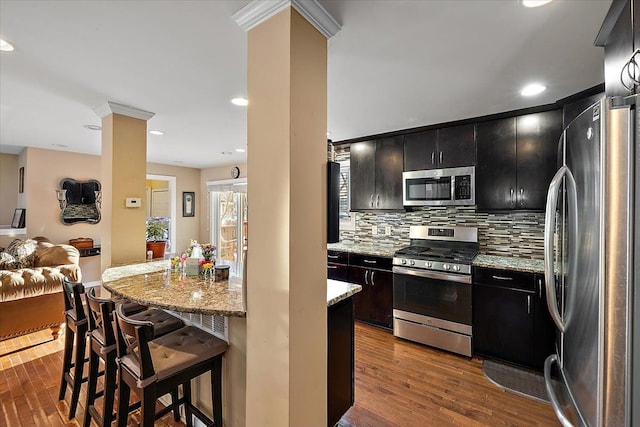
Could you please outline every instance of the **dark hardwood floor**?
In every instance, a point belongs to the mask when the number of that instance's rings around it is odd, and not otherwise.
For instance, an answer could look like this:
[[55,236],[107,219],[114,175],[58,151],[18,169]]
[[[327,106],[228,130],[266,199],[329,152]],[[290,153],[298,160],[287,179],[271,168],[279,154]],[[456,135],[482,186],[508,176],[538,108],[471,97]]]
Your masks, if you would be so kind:
[[[559,426],[550,405],[505,391],[489,382],[482,374],[482,360],[476,357],[469,359],[395,338],[390,332],[356,322],[356,381],[355,404],[339,422],[343,427],[421,426],[463,425],[467,426]],[[57,399],[62,352],[63,337],[56,341],[52,341],[48,330],[0,342],[0,426],[79,426],[82,421],[85,396],[83,387],[76,419],[67,421],[69,395],[61,403]],[[161,426],[181,426],[168,414],[155,424]],[[129,417],[130,426],[139,423],[139,411]]]
[[470,359],[407,341],[395,338],[392,333],[382,329],[356,322],[355,336],[356,354],[355,391],[355,404],[341,419],[339,427],[372,427],[393,426],[412,427],[453,425],[468,426],[560,426],[550,405],[506,391],[489,382],[482,373],[482,359],[478,357]]

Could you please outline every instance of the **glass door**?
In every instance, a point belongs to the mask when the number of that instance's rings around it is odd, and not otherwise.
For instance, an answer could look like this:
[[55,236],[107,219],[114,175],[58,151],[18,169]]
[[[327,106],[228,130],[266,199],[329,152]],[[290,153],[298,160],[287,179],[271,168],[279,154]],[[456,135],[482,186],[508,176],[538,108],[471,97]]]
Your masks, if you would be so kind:
[[246,192],[239,192],[240,189],[233,188],[229,189],[225,188],[223,191],[211,191],[212,209],[212,240],[217,248],[216,262],[220,265],[229,265],[233,274],[240,276],[242,272],[243,249],[246,248],[248,235],[247,200],[247,196]]

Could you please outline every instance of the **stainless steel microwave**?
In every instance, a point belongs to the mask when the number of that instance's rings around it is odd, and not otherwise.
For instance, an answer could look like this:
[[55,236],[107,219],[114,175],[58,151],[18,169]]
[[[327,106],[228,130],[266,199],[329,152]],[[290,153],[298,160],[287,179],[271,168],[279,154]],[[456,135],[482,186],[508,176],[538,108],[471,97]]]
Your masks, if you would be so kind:
[[440,169],[427,170],[403,172],[403,206],[435,206],[458,205],[475,205],[475,166],[467,167]]

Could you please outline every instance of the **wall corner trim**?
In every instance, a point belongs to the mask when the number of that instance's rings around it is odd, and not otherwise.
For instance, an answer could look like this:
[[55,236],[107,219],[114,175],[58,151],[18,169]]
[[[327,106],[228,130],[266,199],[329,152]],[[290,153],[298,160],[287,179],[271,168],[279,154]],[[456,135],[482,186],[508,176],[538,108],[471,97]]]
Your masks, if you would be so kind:
[[328,39],[332,37],[341,29],[341,25],[331,16],[317,0],[254,0],[238,11],[231,16],[235,21],[243,30],[248,31],[281,11],[287,7],[292,7],[298,12],[318,30],[322,34]]
[[93,111],[101,118],[113,113],[127,116],[143,120],[148,120],[155,116],[155,113],[143,110],[133,107],[121,104],[116,103],[111,101],[107,101],[106,103],[100,106],[96,107]]

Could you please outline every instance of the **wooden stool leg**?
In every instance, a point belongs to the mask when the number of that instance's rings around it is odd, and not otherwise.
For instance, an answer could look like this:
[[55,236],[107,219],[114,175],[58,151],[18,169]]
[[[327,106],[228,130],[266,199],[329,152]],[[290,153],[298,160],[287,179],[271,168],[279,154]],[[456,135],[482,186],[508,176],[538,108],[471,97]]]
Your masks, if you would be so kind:
[[76,351],[74,371],[72,391],[72,397],[70,405],[70,409],[68,419],[74,419],[80,393],[82,383],[84,363],[86,344],[86,337],[84,333],[79,330],[76,336]]
[[155,409],[157,397],[157,393],[156,384],[152,384],[142,389],[141,409],[141,416],[142,418],[141,427],[153,427],[155,420]]
[[213,365],[211,375],[212,394],[214,423],[216,427],[223,427],[222,414],[222,399],[221,395],[222,391],[222,355],[213,360]]
[[67,326],[65,328],[65,341],[64,345],[63,362],[61,378],[59,393],[59,400],[64,400],[66,392],[67,386],[67,381],[64,375],[71,371],[71,363],[73,351],[74,336],[74,332]]
[[87,394],[83,423],[83,427],[89,427],[91,423],[91,416],[89,412],[89,408],[94,405],[96,398],[96,391],[98,379],[99,362],[100,356],[91,348],[90,350],[89,367],[87,390],[86,394]]
[[117,427],[126,427],[128,418],[129,410],[130,388],[128,384],[124,380],[122,374],[122,368],[118,367],[118,407],[116,412],[117,414]]
[[176,401],[177,403],[179,399],[178,387],[175,388],[175,389],[170,392],[172,404],[174,404],[173,410],[174,420],[177,422],[181,421],[180,420],[180,416],[179,405],[175,405]]
[[113,419],[113,415],[114,401],[116,389],[116,385],[117,365],[115,359],[115,353],[107,354],[105,364],[104,390],[103,403],[103,410],[102,415],[105,426],[110,426]]
[[193,418],[191,408],[192,403],[191,400],[191,380],[183,384],[183,393],[185,400],[185,407],[186,427],[193,427]]

